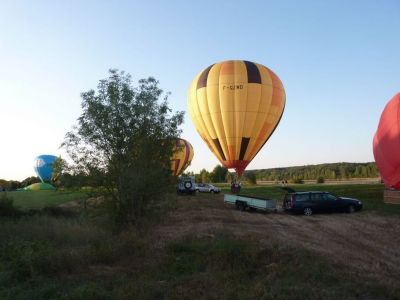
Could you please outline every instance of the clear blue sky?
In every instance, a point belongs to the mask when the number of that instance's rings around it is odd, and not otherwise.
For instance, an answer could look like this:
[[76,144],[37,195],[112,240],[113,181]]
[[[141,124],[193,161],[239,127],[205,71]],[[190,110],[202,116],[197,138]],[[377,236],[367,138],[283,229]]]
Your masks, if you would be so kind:
[[[130,72],[135,80],[152,75],[158,79],[165,90],[172,92],[169,103],[173,109],[187,111],[187,89],[192,79],[200,70],[213,63],[229,59],[244,59],[261,63],[275,71],[284,84],[287,97],[286,108],[280,124],[275,132],[247,169],[313,164],[329,162],[360,162],[373,161],[371,141],[384,105],[400,90],[400,1],[227,1],[206,1],[0,1],[0,103],[1,115],[0,178],[21,180],[34,174],[33,159],[40,154],[64,154],[59,148],[66,132],[70,130],[80,113],[80,93],[96,87],[98,80],[106,77],[109,68],[118,68]],[[218,163],[196,132],[187,113],[181,136],[190,141],[196,151],[190,170],[199,171],[202,167],[210,170]]]

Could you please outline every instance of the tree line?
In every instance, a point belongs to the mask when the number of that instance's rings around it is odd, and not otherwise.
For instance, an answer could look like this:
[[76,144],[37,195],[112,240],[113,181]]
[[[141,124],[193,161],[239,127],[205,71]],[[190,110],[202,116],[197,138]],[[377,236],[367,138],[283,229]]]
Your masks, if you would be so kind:
[[0,191],[11,191],[28,186],[31,184],[40,182],[39,178],[38,177],[30,176],[21,181],[15,180],[10,180],[0,179]]
[[[277,168],[251,170],[245,171],[241,180],[254,184],[258,181],[279,181],[286,180],[293,183],[299,183],[303,180],[327,180],[358,178],[374,178],[381,177],[374,161],[366,163],[335,163]],[[101,178],[82,173],[72,174],[64,171],[53,184],[59,188],[101,187],[104,183]],[[184,176],[194,176],[197,183],[229,183],[235,178],[235,174],[229,171],[221,165],[216,165],[211,172],[204,169],[197,173],[191,172],[184,173]],[[40,182],[38,177],[31,176],[21,181],[0,179],[0,188],[10,191],[25,187],[34,183]]]
[[[351,163],[344,162],[340,163],[332,163],[313,165],[299,166],[279,168],[261,169],[245,171],[241,180],[254,184],[258,181],[280,181],[285,180],[294,183],[300,183],[304,180],[315,180],[323,183],[325,179],[332,180],[340,180],[354,178],[374,178],[381,177],[375,163],[376,162],[356,163]],[[235,174],[230,172],[222,166],[218,165],[211,171],[207,171],[206,169],[202,169],[199,173],[190,172],[185,174],[188,175],[195,176],[196,182],[206,183],[207,182],[219,183],[230,182],[235,178]]]
[[[67,172],[63,172],[54,182],[52,180],[51,184],[58,188],[74,188],[78,189],[84,187],[102,187],[103,182],[94,176],[87,174],[82,173],[72,174]],[[41,182],[39,178],[35,176],[30,176],[21,181],[16,180],[12,180],[0,179],[0,191],[14,191],[21,188],[24,188],[32,184]]]
[[381,177],[375,163],[376,162],[356,163],[349,163],[343,162],[341,163],[332,163],[313,165],[299,166],[280,168],[263,169],[247,171],[255,173],[257,180],[272,181],[277,181],[286,180],[294,182],[304,180],[309,180],[328,179],[333,180],[338,179],[363,178],[372,178]]

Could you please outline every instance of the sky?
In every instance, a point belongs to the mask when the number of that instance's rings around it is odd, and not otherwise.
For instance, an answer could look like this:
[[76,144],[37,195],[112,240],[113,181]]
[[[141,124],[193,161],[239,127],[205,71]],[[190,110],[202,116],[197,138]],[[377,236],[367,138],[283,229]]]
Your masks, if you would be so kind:
[[66,155],[59,147],[81,113],[81,93],[96,88],[98,81],[107,77],[109,68],[117,68],[131,74],[134,81],[151,76],[159,80],[161,88],[170,92],[169,103],[173,111],[186,111],[181,137],[188,140],[193,146],[195,154],[189,170],[197,172],[204,168],[210,171],[219,163],[198,135],[187,112],[187,94],[189,85],[196,74],[209,65],[223,60],[242,59],[260,63],[273,70],[281,80],[286,90],[286,107],[280,123],[273,135],[249,165],[248,170],[255,169],[339,162],[373,162],[372,141],[381,114],[386,104],[400,89],[400,4],[399,0],[373,1],[217,1],[43,1],[0,1],[0,123],[1,133],[0,156],[0,178],[18,180],[34,175],[33,164],[35,157],[42,154]]

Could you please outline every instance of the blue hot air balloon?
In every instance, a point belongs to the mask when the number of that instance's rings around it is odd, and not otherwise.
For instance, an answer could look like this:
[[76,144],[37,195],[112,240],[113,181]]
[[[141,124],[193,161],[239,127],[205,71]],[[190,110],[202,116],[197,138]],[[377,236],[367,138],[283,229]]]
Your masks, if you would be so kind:
[[48,181],[47,182],[51,181],[53,170],[53,165],[57,157],[53,155],[41,155],[35,158],[34,169],[36,173],[42,182]]

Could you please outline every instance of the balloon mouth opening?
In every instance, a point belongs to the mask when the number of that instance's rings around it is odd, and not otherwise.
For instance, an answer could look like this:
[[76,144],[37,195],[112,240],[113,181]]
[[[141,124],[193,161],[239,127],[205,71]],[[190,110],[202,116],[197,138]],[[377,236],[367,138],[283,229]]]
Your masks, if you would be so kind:
[[235,169],[236,172],[239,179],[243,174],[244,170],[245,169]]
[[223,164],[225,168],[230,169],[234,169],[236,172],[238,178],[240,178],[243,174],[245,169],[250,162],[251,161],[245,160],[233,160],[229,161],[224,161]]

